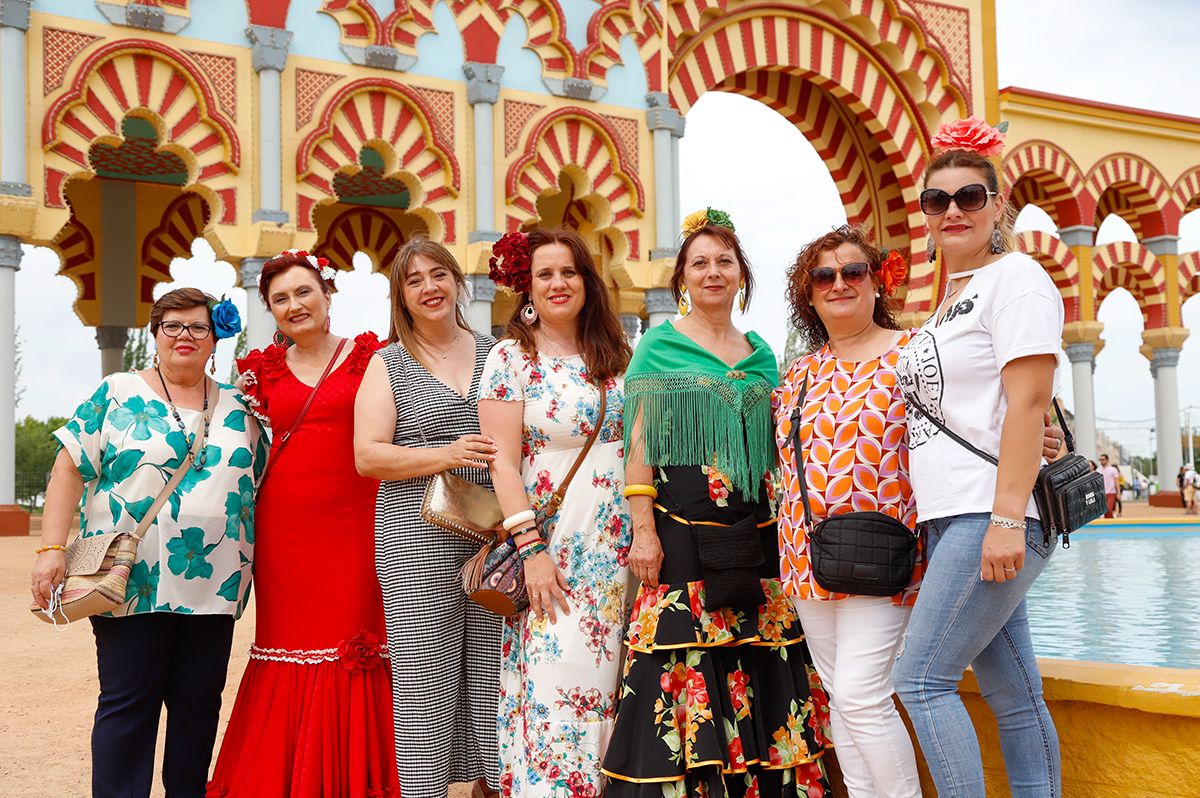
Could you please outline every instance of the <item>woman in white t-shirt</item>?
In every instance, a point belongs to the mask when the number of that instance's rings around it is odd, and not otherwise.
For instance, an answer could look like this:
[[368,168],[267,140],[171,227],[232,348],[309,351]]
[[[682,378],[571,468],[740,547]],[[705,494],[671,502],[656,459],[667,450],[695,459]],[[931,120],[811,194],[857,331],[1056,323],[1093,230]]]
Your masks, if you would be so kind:
[[[999,155],[1004,136],[974,117],[942,128],[930,143],[939,151],[927,168],[920,206],[948,277],[942,303],[902,352],[896,370],[906,397],[911,476],[919,519],[925,527],[928,566],[892,678],[912,721],[939,793],[964,798],[985,797],[982,763],[974,729],[956,687],[966,668],[972,666],[982,693],[999,721],[1000,740],[1013,796],[1061,796],[1060,755],[1055,727],[1042,697],[1042,685],[1030,638],[1025,596],[1057,542],[1044,537],[1031,494],[1040,464],[1043,414],[1052,396],[1064,314],[1061,297],[1051,279],[1034,259],[1011,250],[1006,206],[990,156]],[[998,468],[951,439],[931,418],[982,450],[999,455]]]

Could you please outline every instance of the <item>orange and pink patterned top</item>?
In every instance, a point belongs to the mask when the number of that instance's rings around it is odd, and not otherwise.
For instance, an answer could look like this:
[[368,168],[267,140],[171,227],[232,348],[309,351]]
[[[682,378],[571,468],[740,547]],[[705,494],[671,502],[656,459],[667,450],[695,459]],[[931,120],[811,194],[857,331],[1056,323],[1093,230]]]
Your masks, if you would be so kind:
[[[905,331],[887,353],[870,361],[855,362],[838,359],[826,347],[795,360],[772,397],[776,439],[780,451],[782,486],[779,498],[778,526],[782,584],[787,594],[804,600],[838,600],[847,595],[826,591],[813,579],[808,550],[809,541],[797,474],[795,453],[788,441],[792,426],[791,416],[808,373],[808,388],[801,414],[801,437],[809,497],[815,521],[852,511],[877,511],[893,517],[915,530],[917,514],[908,472],[908,456],[904,400],[897,383],[895,365],[900,351],[912,334]],[[924,570],[924,553],[921,545],[911,584],[891,599],[895,605],[913,605]]]

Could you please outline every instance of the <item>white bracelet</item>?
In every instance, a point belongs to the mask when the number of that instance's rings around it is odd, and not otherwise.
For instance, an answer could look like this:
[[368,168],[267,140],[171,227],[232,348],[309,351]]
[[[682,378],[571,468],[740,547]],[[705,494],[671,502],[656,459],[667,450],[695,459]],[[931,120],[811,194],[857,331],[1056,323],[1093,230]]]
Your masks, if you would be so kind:
[[502,525],[506,531],[510,531],[517,526],[526,522],[535,520],[535,514],[533,510],[526,510],[514,514],[504,519]]
[[1005,529],[1022,530],[1026,530],[1026,524],[1024,520],[1017,520],[997,515],[993,513],[990,517],[990,524]]

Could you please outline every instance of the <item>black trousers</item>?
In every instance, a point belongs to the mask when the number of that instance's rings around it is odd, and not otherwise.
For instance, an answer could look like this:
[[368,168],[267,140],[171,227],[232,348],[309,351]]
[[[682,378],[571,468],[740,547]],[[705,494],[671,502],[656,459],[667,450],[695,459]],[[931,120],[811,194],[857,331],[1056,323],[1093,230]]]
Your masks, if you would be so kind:
[[214,745],[233,636],[234,619],[227,615],[187,615],[157,612],[116,618],[95,617],[91,619],[96,642],[100,693],[92,735],[92,798],[147,798],[151,791],[159,720],[164,703],[168,709],[162,779],[168,798],[203,798]]

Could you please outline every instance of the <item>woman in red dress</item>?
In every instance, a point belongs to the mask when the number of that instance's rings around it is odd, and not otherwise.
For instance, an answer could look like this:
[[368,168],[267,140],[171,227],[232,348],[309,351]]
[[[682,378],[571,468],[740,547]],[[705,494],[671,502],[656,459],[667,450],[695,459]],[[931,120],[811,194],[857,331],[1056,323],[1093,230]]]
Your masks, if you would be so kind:
[[[399,795],[392,729],[391,690],[381,593],[374,567],[374,504],[378,481],[360,477],[355,468],[352,437],[354,400],[369,359],[380,345],[374,333],[364,333],[351,342],[330,334],[328,326],[333,270],[325,260],[290,250],[265,263],[258,287],[281,332],[295,342],[290,347],[275,343],[238,361],[243,390],[257,414],[271,425],[273,442],[269,463],[257,496],[255,564],[256,636],[208,791],[208,798],[394,798]],[[298,426],[292,428],[328,366],[328,374]]]

